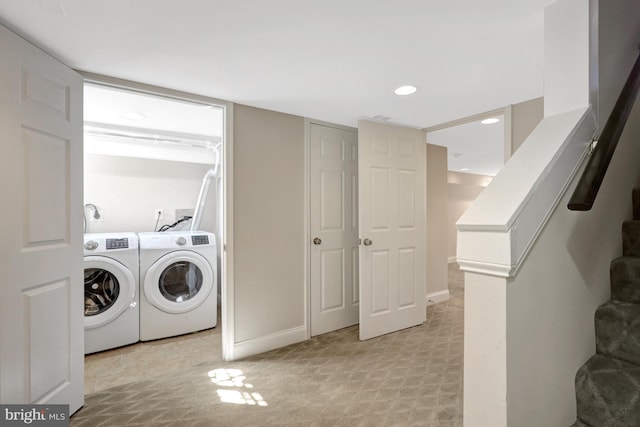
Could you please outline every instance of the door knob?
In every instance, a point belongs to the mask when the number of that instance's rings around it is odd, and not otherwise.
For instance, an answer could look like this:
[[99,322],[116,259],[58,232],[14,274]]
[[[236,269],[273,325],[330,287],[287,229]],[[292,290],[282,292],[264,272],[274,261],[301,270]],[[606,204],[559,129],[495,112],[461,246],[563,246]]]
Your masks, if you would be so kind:
[[373,241],[367,238],[365,238],[363,243],[364,243],[365,246],[369,246],[373,244]]
[[322,242],[323,241],[319,238],[317,237],[313,239],[313,243],[316,245],[320,245]]

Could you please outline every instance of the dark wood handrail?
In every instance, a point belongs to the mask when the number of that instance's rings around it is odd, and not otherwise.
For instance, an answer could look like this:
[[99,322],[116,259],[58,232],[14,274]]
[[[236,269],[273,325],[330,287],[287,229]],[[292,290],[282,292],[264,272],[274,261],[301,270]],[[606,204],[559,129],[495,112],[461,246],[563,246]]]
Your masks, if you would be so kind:
[[630,74],[603,129],[596,145],[589,157],[586,167],[567,205],[570,210],[587,211],[591,209],[603,180],[608,167],[635,101],[640,87],[640,55],[630,73]]

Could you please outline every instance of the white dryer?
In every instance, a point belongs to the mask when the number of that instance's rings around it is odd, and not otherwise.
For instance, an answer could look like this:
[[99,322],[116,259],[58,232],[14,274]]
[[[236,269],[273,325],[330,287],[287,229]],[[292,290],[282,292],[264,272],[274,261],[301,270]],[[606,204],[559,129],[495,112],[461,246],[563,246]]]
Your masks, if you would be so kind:
[[216,260],[217,253],[215,236],[213,233],[193,231],[175,231],[171,232],[161,232],[139,233],[140,245],[140,276],[141,282],[140,319],[140,340],[145,341],[174,336],[210,328],[216,326],[217,321]]
[[139,341],[139,278],[138,240],[136,233],[92,233],[84,235],[84,298],[85,354],[93,353],[134,343]]

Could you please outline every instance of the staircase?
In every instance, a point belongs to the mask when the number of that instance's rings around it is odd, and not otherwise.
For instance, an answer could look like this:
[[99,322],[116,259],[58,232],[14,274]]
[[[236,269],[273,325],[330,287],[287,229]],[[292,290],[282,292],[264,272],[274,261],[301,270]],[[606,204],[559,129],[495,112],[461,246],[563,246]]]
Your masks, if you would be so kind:
[[595,313],[596,353],[577,372],[575,382],[577,405],[577,420],[573,427],[640,427],[640,188],[633,192],[633,220],[624,222],[622,229],[623,239],[623,256],[612,261],[610,270],[611,292],[611,299],[600,306]]

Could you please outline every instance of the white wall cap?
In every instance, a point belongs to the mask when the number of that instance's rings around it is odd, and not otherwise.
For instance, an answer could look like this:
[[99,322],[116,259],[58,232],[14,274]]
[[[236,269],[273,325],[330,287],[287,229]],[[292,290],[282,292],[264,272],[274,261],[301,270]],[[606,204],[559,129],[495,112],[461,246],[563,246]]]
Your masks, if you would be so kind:
[[586,155],[588,146],[596,129],[596,119],[590,107],[544,118],[543,120],[495,178],[458,221],[457,258],[462,270],[502,277],[513,277],[561,198]]
[[[545,117],[490,184],[456,223],[457,230],[488,230],[505,231],[511,227],[535,190],[537,184],[545,175],[551,166],[560,149],[567,141],[578,124],[583,120],[589,109],[583,108],[549,117]],[[584,141],[586,149],[588,141]]]

